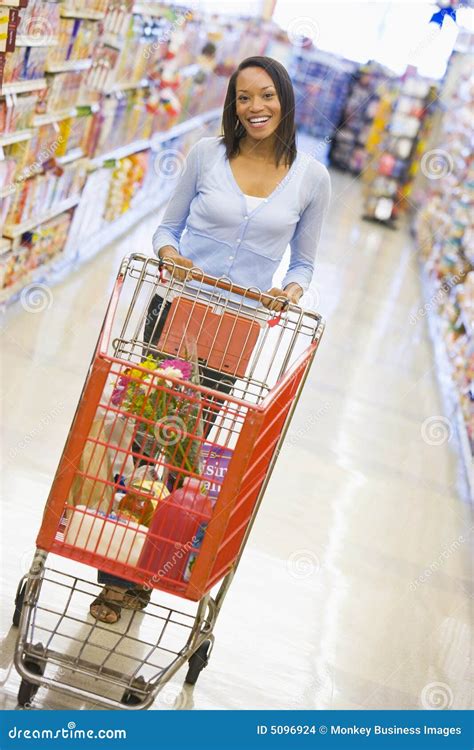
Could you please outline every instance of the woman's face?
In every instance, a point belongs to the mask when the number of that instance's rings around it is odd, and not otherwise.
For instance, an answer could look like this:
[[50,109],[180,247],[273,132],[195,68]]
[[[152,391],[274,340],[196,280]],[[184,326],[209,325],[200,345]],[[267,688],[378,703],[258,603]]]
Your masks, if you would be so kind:
[[249,67],[238,73],[236,84],[236,110],[237,116],[245,129],[247,134],[254,139],[262,140],[272,135],[276,130],[281,120],[281,106],[271,77],[266,71],[258,67]]

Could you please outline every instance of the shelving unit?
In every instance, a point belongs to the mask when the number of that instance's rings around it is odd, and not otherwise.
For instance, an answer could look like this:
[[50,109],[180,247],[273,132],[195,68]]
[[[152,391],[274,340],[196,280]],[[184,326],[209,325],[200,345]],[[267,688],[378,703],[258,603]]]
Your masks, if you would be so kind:
[[[33,94],[30,100],[22,99],[23,109],[8,111],[10,122],[22,122],[19,131],[3,135],[0,141],[0,156],[8,160],[0,190],[1,211],[6,218],[0,240],[0,249],[8,280],[21,279],[16,287],[0,288],[2,305],[14,301],[32,278],[54,281],[59,267],[63,273],[71,272],[76,265],[101,250],[124,231],[159,206],[173,182],[160,180],[153,172],[152,159],[168,141],[185,152],[193,142],[192,131],[204,123],[221,117],[221,106],[225,92],[218,72],[208,71],[209,85],[205,88],[193,79],[200,66],[196,63],[203,45],[203,36],[196,33],[196,23],[204,23],[205,17],[195,13],[186,43],[182,37],[183,23],[173,25],[173,19],[181,18],[182,9],[169,6],[164,15],[162,5],[128,4],[102,12],[71,8],[62,3],[47,8],[56,8],[53,21],[48,21],[46,37],[31,34],[26,22],[17,37],[17,47],[37,47],[39,79],[13,81],[3,86],[0,94]],[[32,276],[27,269],[36,262],[46,263],[49,244],[35,256],[37,228],[75,208],[62,251],[59,243],[51,241],[51,252],[57,253],[58,262],[51,261]],[[256,36],[236,35],[226,19],[222,27],[222,45],[230,44],[226,54],[237,61],[248,54],[263,54],[265,44]],[[88,34],[94,35],[94,44],[72,49],[66,37],[81,38],[71,29],[75,24],[65,22],[60,26],[60,19],[74,19],[87,25]],[[164,16],[169,38],[162,46],[154,45],[150,60],[143,54],[157,35],[146,38],[145,29],[158,29]],[[42,197],[50,195],[54,189],[58,202],[48,211],[22,222],[20,217],[41,209]],[[25,143],[25,165],[34,164],[39,166],[24,176],[15,164],[18,154],[14,144]],[[101,203],[86,197],[87,186],[101,185]],[[161,96],[164,80],[174,94]],[[146,76],[154,68],[161,73],[151,80]],[[181,123],[182,111],[190,111],[194,114]],[[248,30],[248,20],[235,22]],[[168,51],[176,32],[176,41],[173,52]],[[147,19],[140,23],[136,16],[144,14]],[[117,81],[107,88],[107,78]],[[61,101],[72,104],[61,109]],[[182,82],[182,88],[175,89],[174,84]],[[93,235],[85,237],[90,226]],[[135,201],[137,189],[140,193],[139,201]],[[175,59],[168,70],[170,57]],[[105,21],[92,25],[88,21]],[[71,191],[74,195],[62,201]]]
[[91,10],[79,10],[65,7],[61,7],[60,12],[61,17],[64,18],[80,19],[98,21],[105,19],[105,13],[97,11]]
[[80,200],[80,195],[76,195],[64,200],[60,202],[51,210],[44,214],[28,220],[19,224],[6,224],[3,229],[3,236],[9,239],[16,239],[26,232],[30,231],[39,225],[46,222],[60,214],[77,205]]
[[45,72],[50,74],[67,72],[74,71],[88,70],[92,64],[92,59],[88,59],[78,60],[67,60],[57,64],[53,63],[48,63],[45,69]]
[[[474,478],[471,473],[474,453],[474,316],[473,311],[474,289],[474,220],[472,212],[474,181],[474,163],[472,159],[472,118],[470,94],[472,71],[472,60],[469,53],[455,51],[450,60],[441,99],[442,105],[440,126],[435,136],[425,146],[424,152],[433,158],[441,158],[437,166],[426,162],[424,169],[424,180],[420,179],[417,188],[419,203],[414,229],[419,251],[424,293],[427,303],[429,329],[433,345],[441,387],[450,405],[450,418],[457,431],[471,493],[474,498]],[[446,164],[441,160],[450,157]]]
[[75,107],[52,112],[35,115],[32,119],[32,127],[38,127],[60,121],[66,119],[76,117],[77,113],[77,109]]
[[58,39],[51,37],[41,37],[29,35],[20,35],[16,37],[15,44],[16,47],[53,47],[58,45]]
[[16,94],[32,92],[41,90],[47,88],[47,83],[45,78],[38,78],[40,79],[26,80],[22,80],[14,82],[1,84],[0,95]]
[[17,143],[26,141],[32,138],[34,131],[31,129],[23,129],[25,130],[20,130],[10,133],[6,133],[0,136],[0,147],[11,145]]
[[[429,119],[432,113],[432,104],[436,98],[435,90],[429,81],[414,75],[400,81],[387,81],[385,92],[382,93],[367,140],[369,165],[364,173],[364,208],[363,219],[380,223],[392,229],[396,229],[398,216],[402,212],[414,174],[415,155],[425,128],[429,128]],[[414,103],[406,106],[406,100]],[[405,122],[405,130],[400,129]]]

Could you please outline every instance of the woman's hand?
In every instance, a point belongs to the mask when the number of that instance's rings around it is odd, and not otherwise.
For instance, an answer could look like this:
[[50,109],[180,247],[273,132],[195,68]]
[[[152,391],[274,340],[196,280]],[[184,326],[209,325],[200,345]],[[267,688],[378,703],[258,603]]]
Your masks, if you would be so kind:
[[284,304],[283,300],[277,298],[284,298],[290,303],[297,304],[303,294],[303,290],[299,284],[295,283],[291,283],[286,286],[284,290],[279,288],[274,287],[267,292],[266,294],[276,298],[271,300],[266,299],[262,302],[264,306],[273,311],[282,311]]
[[185,281],[189,274],[189,270],[193,268],[194,266],[193,262],[189,259],[183,256],[172,246],[164,246],[160,248],[158,255],[160,260],[171,260],[175,264],[175,268],[173,268],[173,278],[174,278],[180,281]]

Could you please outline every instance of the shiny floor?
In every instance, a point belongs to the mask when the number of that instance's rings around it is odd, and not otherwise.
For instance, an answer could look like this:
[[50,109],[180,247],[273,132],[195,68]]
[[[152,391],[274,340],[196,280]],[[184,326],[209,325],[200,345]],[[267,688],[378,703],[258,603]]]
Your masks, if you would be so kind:
[[[473,525],[455,434],[451,432],[436,377],[432,349],[423,315],[417,263],[412,241],[405,228],[395,232],[361,220],[361,196],[359,182],[337,173],[333,175],[333,201],[320,246],[314,284],[304,301],[325,315],[327,328],[244,556],[218,621],[213,657],[194,688],[183,688],[184,669],[157,696],[155,709],[379,709],[466,708],[471,706],[470,666],[472,653],[470,544]],[[15,708],[19,679],[11,663],[16,633],[10,627],[13,598],[18,579],[27,571],[49,486],[69,428],[120,258],[130,250],[148,252],[157,217],[146,221],[52,290],[49,306],[41,312],[29,311],[19,304],[2,314],[3,447],[2,494],[2,630],[3,646],[0,707]],[[88,708],[90,704],[41,687],[33,705],[39,708]]]

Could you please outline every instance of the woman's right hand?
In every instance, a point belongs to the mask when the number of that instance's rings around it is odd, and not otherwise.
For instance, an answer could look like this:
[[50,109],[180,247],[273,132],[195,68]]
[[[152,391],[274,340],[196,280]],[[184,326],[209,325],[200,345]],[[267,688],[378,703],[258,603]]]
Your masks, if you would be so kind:
[[184,281],[187,279],[189,272],[194,266],[193,262],[189,259],[183,256],[172,246],[164,246],[160,248],[158,255],[160,260],[171,260],[176,266],[173,270],[173,277],[180,281]]

